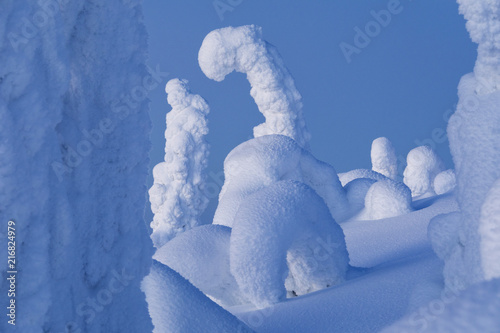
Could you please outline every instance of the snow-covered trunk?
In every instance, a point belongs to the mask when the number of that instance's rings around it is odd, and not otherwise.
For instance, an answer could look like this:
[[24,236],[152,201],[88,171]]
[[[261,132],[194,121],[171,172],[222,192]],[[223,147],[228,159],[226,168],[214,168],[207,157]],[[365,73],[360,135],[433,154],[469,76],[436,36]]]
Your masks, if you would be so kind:
[[[0,153],[0,256],[6,260],[7,221],[15,220],[17,273],[16,311],[16,327],[18,332],[146,332],[152,329],[144,296],[139,286],[150,265],[152,247],[143,218],[148,161],[150,121],[148,117],[146,91],[158,83],[148,73],[145,65],[147,36],[143,25],[140,1],[70,1],[66,0],[52,1],[8,1],[1,2],[0,19]],[[1,265],[1,294],[7,295],[6,264]],[[3,319],[0,323],[0,332],[12,327]],[[5,310],[7,298],[2,296],[0,304]]]
[[451,117],[448,127],[450,146],[456,168],[457,182],[457,195],[462,215],[459,231],[459,240],[445,266],[445,279],[448,287],[456,289],[465,287],[484,278],[484,270],[481,263],[485,261],[481,257],[489,254],[480,252],[481,242],[479,235],[481,208],[491,187],[500,176],[500,73],[500,42],[498,38],[500,31],[500,0],[458,0],[461,12],[467,20],[467,27],[473,41],[479,44],[477,61],[474,72],[463,77],[459,87],[459,102],[456,113]]

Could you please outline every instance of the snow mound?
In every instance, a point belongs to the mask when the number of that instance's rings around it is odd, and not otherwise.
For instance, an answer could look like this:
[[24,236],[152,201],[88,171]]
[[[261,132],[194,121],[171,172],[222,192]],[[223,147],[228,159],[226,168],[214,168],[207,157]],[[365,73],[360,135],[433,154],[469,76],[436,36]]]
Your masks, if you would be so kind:
[[480,248],[483,272],[486,279],[500,278],[500,179],[493,184],[482,207],[481,212],[479,230],[479,235],[481,239],[481,243]]
[[450,169],[449,170],[443,171],[436,175],[436,176],[433,183],[433,188],[434,192],[438,195],[444,194],[451,191],[455,189],[456,185],[456,176],[454,171]]
[[450,213],[437,215],[429,222],[428,231],[428,236],[434,251],[439,258],[443,260],[447,260],[452,255],[454,248],[459,242],[460,214],[459,212],[452,212]]
[[207,117],[209,110],[207,103],[198,95],[191,94],[186,80],[172,79],[167,84],[165,90],[168,95],[168,103],[173,107],[166,117],[167,127],[165,133],[166,142],[165,149],[165,161],[156,165],[153,170],[154,184],[149,191],[151,206],[154,217],[151,225],[153,232],[151,236],[156,247],[158,248],[180,233],[200,224],[199,218],[208,204],[208,199],[204,193],[205,177],[205,170],[208,162],[209,146],[204,137],[208,134],[208,126]]
[[153,321],[154,328],[153,332],[157,333],[174,332],[225,332],[229,333],[240,332],[253,332],[246,325],[207,297],[176,272],[170,268],[155,260],[153,262],[150,274],[143,279],[142,288],[147,298],[149,313]]
[[416,197],[426,195],[433,195],[435,194],[432,186],[434,179],[440,172],[444,171],[444,164],[431,147],[427,146],[421,146],[411,150],[408,154],[407,159],[407,166],[404,171],[404,182],[410,189],[413,197]]
[[497,332],[500,325],[500,279],[493,279],[495,280],[480,283],[472,286],[460,294],[443,294],[442,297],[431,302],[425,307],[387,328],[382,331],[384,333],[397,333],[404,332],[411,333],[415,332],[442,333],[456,332],[471,333],[492,333]]
[[407,214],[413,211],[411,204],[412,202],[411,192],[409,188],[402,183],[388,179],[375,182],[369,189],[365,198],[365,213],[366,219],[374,220],[398,216]]
[[303,149],[293,140],[288,137],[280,135],[268,135],[249,140],[241,144],[232,150],[225,159],[224,166],[225,181],[219,196],[219,203],[215,214],[213,223],[232,227],[234,218],[240,206],[249,195],[263,188],[281,180],[291,179],[305,183],[313,188],[326,202],[334,219],[342,220],[347,215],[348,205],[345,192],[338,179],[336,171],[332,166],[317,160],[308,152]]
[[251,95],[254,99],[260,111],[266,117],[266,122],[254,128],[254,136],[258,137],[271,134],[279,134],[291,137],[302,147],[307,149],[310,136],[303,117],[301,95],[297,90],[293,79],[276,48],[262,39],[262,29],[254,25],[249,25],[238,27],[230,27],[214,30],[206,36],[199,51],[198,59],[200,67],[207,77],[220,82],[229,74],[234,71],[245,73],[251,86]]
[[231,229],[225,226],[217,225],[207,225],[196,227],[178,236],[158,249],[153,258],[173,269],[187,279],[196,287],[206,294],[213,298],[218,303],[224,306],[230,306],[241,304],[243,299],[236,282],[230,271],[229,264],[229,250]]
[[398,168],[397,163],[397,157],[393,146],[390,140],[384,137],[376,138],[372,143],[371,152],[371,156],[372,170],[381,174],[391,179],[396,179],[397,175]]
[[230,261],[231,271],[242,291],[256,307],[263,308],[283,300],[286,296],[285,279],[289,292],[300,295],[344,282],[349,259],[342,229],[332,218],[323,200],[306,184],[288,180],[275,183],[249,196],[241,205],[235,218],[230,245]]
[[388,179],[387,177],[375,171],[367,169],[356,169],[347,172],[338,174],[339,179],[343,187],[344,186],[345,186],[352,181],[356,179],[363,178],[371,179],[375,181]]
[[365,201],[366,195],[371,186],[377,181],[372,179],[364,178],[355,179],[344,186],[347,194],[347,199],[349,204],[350,210],[350,215],[354,215],[362,210],[365,206]]

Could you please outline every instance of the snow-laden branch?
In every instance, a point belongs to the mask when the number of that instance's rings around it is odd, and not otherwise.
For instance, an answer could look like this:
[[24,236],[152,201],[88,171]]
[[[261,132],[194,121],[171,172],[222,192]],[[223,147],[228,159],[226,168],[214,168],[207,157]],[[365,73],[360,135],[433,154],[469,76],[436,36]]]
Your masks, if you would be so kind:
[[168,95],[168,103],[173,107],[166,117],[167,128],[165,132],[166,143],[165,148],[165,161],[158,164],[153,168],[154,184],[149,191],[152,212],[156,214],[151,225],[153,232],[151,236],[156,247],[160,247],[178,234],[200,224],[199,218],[207,206],[208,200],[204,192],[205,172],[210,148],[204,138],[208,132],[208,123],[206,117],[209,112],[209,107],[202,97],[190,93],[186,80],[172,79],[167,84],[165,90]]
[[301,146],[307,149],[310,136],[303,118],[301,96],[297,90],[293,79],[276,48],[262,39],[262,28],[252,25],[233,28],[229,27],[212,31],[205,38],[200,49],[198,59],[200,67],[207,77],[220,82],[229,74],[234,71],[245,73],[251,85],[251,95],[254,99],[260,111],[266,117],[266,122],[254,128],[254,136],[257,137],[270,134],[280,134],[293,138]]

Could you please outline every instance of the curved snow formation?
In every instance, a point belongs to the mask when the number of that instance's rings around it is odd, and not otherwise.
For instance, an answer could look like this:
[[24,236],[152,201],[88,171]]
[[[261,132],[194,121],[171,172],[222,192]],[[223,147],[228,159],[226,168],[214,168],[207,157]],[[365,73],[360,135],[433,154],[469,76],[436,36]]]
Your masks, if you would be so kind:
[[390,140],[384,137],[376,138],[372,143],[371,152],[371,156],[372,170],[381,174],[391,179],[395,180],[397,176],[398,169],[397,162],[397,157],[393,146]]
[[375,180],[376,181],[389,179],[387,177],[375,171],[367,169],[356,169],[347,172],[338,174],[339,179],[343,187],[344,186],[345,186],[353,180],[363,178]]
[[207,116],[209,112],[209,107],[203,98],[198,95],[191,94],[186,80],[172,79],[167,84],[165,90],[168,95],[168,102],[173,108],[166,116],[165,147],[165,161],[156,165],[153,170],[154,183],[148,192],[154,217],[150,227],[154,230],[151,236],[156,247],[159,248],[175,236],[191,228],[200,224],[200,216],[205,209],[209,201],[204,191],[205,179],[206,179],[205,170],[208,162],[209,146],[205,139],[208,132],[208,125]]
[[462,213],[460,232],[462,236],[461,244],[457,244],[458,255],[445,262],[445,277],[447,281],[455,281],[453,285],[447,286],[455,289],[462,288],[485,279],[485,272],[482,266],[484,256],[489,256],[485,251],[479,231],[481,227],[481,211],[492,185],[500,178],[500,100],[500,93],[498,84],[500,75],[500,42],[498,38],[500,26],[500,0],[459,0],[460,10],[467,20],[467,27],[473,41],[478,43],[478,56],[474,72],[462,77],[458,90],[459,102],[455,114],[450,118],[448,126],[448,136],[455,167],[457,182],[456,194]]
[[292,138],[302,147],[307,149],[310,138],[303,115],[301,97],[295,86],[293,78],[286,67],[280,55],[275,47],[262,39],[262,29],[254,25],[235,27],[230,27],[214,30],[206,36],[199,51],[198,59],[201,69],[208,78],[221,82],[227,75],[234,71],[245,73],[251,86],[251,95],[254,99],[260,111],[264,115],[266,122],[254,127],[254,136],[258,137],[271,134],[281,134]]
[[249,327],[239,320],[227,311],[212,301],[200,291],[180,275],[169,267],[153,259],[150,273],[142,280],[142,289],[146,295],[146,299],[148,303],[149,313],[152,319],[154,327],[153,333],[178,332],[219,332],[223,333],[246,332],[253,332]]
[[300,295],[340,283],[344,281],[349,259],[342,229],[333,219],[326,205],[313,189],[302,183],[288,180],[275,183],[249,196],[241,205],[235,218],[230,245],[230,265],[231,271],[244,295],[258,308],[263,308],[286,298],[287,291]]
[[354,215],[359,212],[365,208],[365,201],[366,195],[371,186],[377,181],[373,179],[365,178],[358,178],[353,180],[344,186],[347,194],[347,199],[349,204],[350,210],[350,216]]
[[409,188],[402,183],[388,179],[378,181],[373,184],[366,193],[365,202],[365,209],[366,219],[373,220],[393,217],[407,214],[413,211],[411,204],[412,202],[411,192]]
[[158,249],[153,258],[173,269],[187,279],[197,288],[223,306],[230,306],[242,304],[244,299],[233,276],[230,272],[229,259],[229,252],[231,229],[225,226],[211,224],[211,225],[198,226],[179,235]]
[[310,153],[303,149],[291,138],[281,135],[268,135],[249,140],[239,145],[230,152],[224,161],[224,169],[225,181],[219,196],[219,203],[215,214],[213,223],[232,227],[234,218],[239,207],[248,196],[257,191],[278,181],[290,179],[303,182],[313,188],[324,200],[328,206],[333,217],[337,220],[342,220],[348,212],[348,205],[345,192],[338,179],[337,174],[333,167],[314,158]]
[[407,166],[404,171],[404,183],[410,188],[413,197],[416,197],[424,195],[435,195],[434,191],[432,187],[434,179],[440,172],[444,171],[444,164],[432,148],[428,146],[419,146],[410,151],[407,156]]
[[449,192],[455,189],[456,185],[456,176],[454,170],[450,169],[449,169],[439,173],[435,178],[433,182],[433,186],[434,192],[438,195],[444,194]]
[[479,234],[481,241],[480,248],[483,272],[486,279],[500,278],[500,180],[499,178],[491,188],[482,207],[481,212],[479,230]]

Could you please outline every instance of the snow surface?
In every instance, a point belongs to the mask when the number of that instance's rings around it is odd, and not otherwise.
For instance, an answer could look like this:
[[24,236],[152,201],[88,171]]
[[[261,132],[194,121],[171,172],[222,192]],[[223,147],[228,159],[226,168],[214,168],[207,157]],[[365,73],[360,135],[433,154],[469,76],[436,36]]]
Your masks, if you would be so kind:
[[438,195],[444,194],[451,191],[455,189],[456,185],[456,176],[454,170],[450,169],[441,172],[437,174],[433,182],[433,188],[434,192]]
[[208,78],[221,82],[227,75],[234,71],[245,73],[251,86],[251,95],[254,99],[260,111],[266,117],[266,122],[254,128],[254,136],[258,137],[271,134],[279,134],[291,137],[302,147],[307,149],[310,138],[303,115],[301,97],[295,86],[294,80],[285,65],[280,55],[275,47],[262,39],[262,28],[254,25],[248,25],[237,27],[228,27],[212,31],[205,38],[199,51],[198,59],[201,69]]
[[344,186],[356,179],[364,178],[369,179],[375,180],[376,181],[383,180],[387,179],[387,177],[379,173],[372,170],[366,169],[357,169],[346,172],[338,174],[339,179],[343,187]]
[[151,226],[153,230],[151,237],[156,247],[159,248],[177,235],[200,224],[200,216],[205,209],[209,201],[204,191],[205,179],[205,170],[208,162],[209,146],[205,139],[208,132],[208,125],[207,116],[209,112],[209,107],[203,98],[190,92],[187,80],[172,79],[167,83],[165,90],[168,95],[168,102],[173,109],[166,116],[166,130],[165,161],[158,164],[153,168],[154,183],[149,192],[151,207],[154,216]]
[[500,278],[500,179],[498,179],[491,188],[481,209],[480,223],[479,228],[479,235],[481,239],[481,243],[480,248],[483,272],[486,279]]
[[224,171],[225,181],[219,196],[219,203],[215,214],[213,223],[232,227],[236,213],[241,205],[249,195],[278,181],[290,179],[302,182],[313,188],[324,200],[330,210],[331,215],[337,220],[342,221],[348,214],[348,205],[345,192],[338,179],[335,169],[331,166],[314,158],[310,153],[303,149],[293,140],[288,137],[280,135],[268,135],[246,141],[235,148],[229,153],[224,162]]
[[398,171],[397,158],[394,148],[390,140],[384,137],[376,138],[372,143],[371,152],[371,156],[372,170],[381,174],[391,179],[395,180],[397,176]]
[[230,263],[231,271],[244,295],[259,309],[286,299],[285,280],[289,291],[300,295],[338,284],[344,281],[348,262],[348,256],[342,229],[336,224],[323,200],[307,185],[295,181],[287,180],[275,183],[250,195],[241,205],[235,217],[232,231],[230,249]]
[[[151,126],[143,83],[153,86],[161,77],[149,75],[146,65],[147,38],[139,1],[51,1],[23,0],[25,1],[1,1],[0,20],[0,158],[0,219],[3,226],[0,241],[0,256],[7,259],[7,221],[14,220],[16,224],[17,291],[16,296],[17,332],[100,332],[146,332],[152,329],[145,298],[139,286],[150,265],[153,248],[143,219],[150,146],[149,134]],[[7,299],[6,261],[0,270],[0,307],[5,310]],[[13,331],[4,312],[0,324],[0,332]],[[88,302],[97,302],[95,308]]]
[[432,186],[435,178],[440,172],[444,171],[444,164],[431,147],[427,146],[422,146],[412,149],[407,156],[407,166],[404,171],[404,183],[410,188],[413,197],[426,196],[435,194]]
[[189,230],[179,235],[158,249],[153,258],[173,269],[187,279],[197,288],[223,306],[231,306],[244,303],[245,300],[240,291],[235,279],[230,272],[229,259],[229,252],[231,229],[225,226],[217,225],[204,225]]
[[410,189],[402,183],[388,179],[375,182],[368,190],[365,197],[365,211],[364,215],[365,219],[374,220],[398,216],[407,214],[413,211],[412,205],[412,198]]
[[205,296],[202,292],[197,289],[175,271],[159,262],[154,260],[152,265],[150,274],[143,279],[142,288],[146,295],[150,315],[153,321],[155,333],[178,332],[225,332],[229,333],[244,332],[251,332],[253,331],[231,314]]

